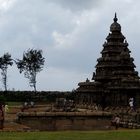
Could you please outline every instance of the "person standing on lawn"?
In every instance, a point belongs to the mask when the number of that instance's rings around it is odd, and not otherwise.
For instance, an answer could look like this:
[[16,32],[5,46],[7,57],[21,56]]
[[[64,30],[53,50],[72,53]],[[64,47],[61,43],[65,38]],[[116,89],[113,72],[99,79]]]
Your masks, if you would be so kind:
[[119,127],[120,123],[120,119],[119,115],[117,115],[114,120],[115,124],[116,131]]
[[0,104],[0,129],[3,129],[4,125],[4,108],[2,104]]

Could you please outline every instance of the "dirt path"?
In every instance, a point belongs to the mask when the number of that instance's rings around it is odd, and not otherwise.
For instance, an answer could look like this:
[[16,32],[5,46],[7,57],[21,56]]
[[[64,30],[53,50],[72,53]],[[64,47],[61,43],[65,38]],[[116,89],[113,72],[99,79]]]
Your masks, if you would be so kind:
[[[27,131],[31,131],[30,127],[29,127],[25,125],[20,124],[16,122],[17,117],[17,113],[20,112],[21,112],[21,106],[11,106],[13,107],[9,107],[9,109],[8,113],[5,114],[5,119],[4,126],[3,130],[0,129],[0,131]],[[39,111],[37,112],[45,111],[46,107],[46,105],[38,105],[32,108],[30,108],[23,110],[26,112],[30,112]]]
[[16,115],[19,111],[20,113],[20,107],[10,107],[9,112],[5,114],[4,128],[1,130],[0,128],[0,131],[28,131],[30,128],[27,126],[17,123],[16,122]]

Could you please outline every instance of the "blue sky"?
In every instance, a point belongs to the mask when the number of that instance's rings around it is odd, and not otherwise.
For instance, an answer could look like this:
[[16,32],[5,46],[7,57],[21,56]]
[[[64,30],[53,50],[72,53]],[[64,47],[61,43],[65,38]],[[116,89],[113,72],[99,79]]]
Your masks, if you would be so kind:
[[[136,69],[140,73],[140,54],[139,56],[140,48],[140,10],[139,12],[140,2],[137,0],[97,0],[99,1],[93,0],[0,0],[0,56],[7,52],[11,53],[11,54],[14,59],[22,57],[23,52],[30,48],[39,49],[43,49],[43,55],[46,60],[44,68],[37,76],[37,90],[55,90],[64,91],[68,90],[70,91],[78,87],[78,82],[83,81],[87,78],[91,79],[93,71],[95,71],[96,60],[101,56],[102,44],[104,43],[105,39],[109,32],[109,28],[113,20],[115,11],[117,12],[118,20],[122,27],[122,32],[126,38],[129,44],[129,48],[131,51],[131,56],[134,57]],[[28,83],[28,79],[24,78],[24,74],[19,74],[19,72],[15,65],[8,68],[8,89],[23,90],[32,90]],[[0,83],[0,89],[3,89],[2,83]]]

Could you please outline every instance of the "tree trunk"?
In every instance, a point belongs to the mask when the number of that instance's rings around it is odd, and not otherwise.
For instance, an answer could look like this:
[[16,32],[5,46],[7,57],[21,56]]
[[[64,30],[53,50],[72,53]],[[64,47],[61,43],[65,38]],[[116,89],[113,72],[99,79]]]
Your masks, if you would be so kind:
[[5,91],[7,91],[7,69],[3,69],[2,72],[2,80],[4,87]]
[[34,91],[36,94],[36,72],[34,75],[34,82],[33,83]]

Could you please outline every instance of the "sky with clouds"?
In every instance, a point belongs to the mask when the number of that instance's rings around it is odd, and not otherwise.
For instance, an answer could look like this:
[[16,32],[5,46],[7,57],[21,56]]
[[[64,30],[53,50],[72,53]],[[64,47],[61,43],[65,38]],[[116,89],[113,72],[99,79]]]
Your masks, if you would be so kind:
[[[113,20],[115,11],[117,13],[119,21],[122,27],[122,32],[127,39],[131,52],[131,56],[134,57],[136,69],[140,73],[140,54],[139,56],[140,48],[140,9],[139,11],[140,4],[139,0],[76,0],[0,0],[0,56],[7,52],[11,54],[13,59],[22,58],[22,53],[30,48],[43,49],[43,55],[46,60],[43,71],[40,72],[37,76],[37,90],[49,90],[70,91],[78,87],[78,82],[83,81],[87,78],[91,79],[93,71],[95,71],[96,60],[101,56],[102,44],[104,43],[105,39],[109,32],[109,28]],[[24,74],[19,74],[19,72],[15,65],[8,68],[8,89],[23,90],[32,90],[28,83],[28,79],[24,78]],[[2,83],[0,83],[0,89],[3,89]]]

